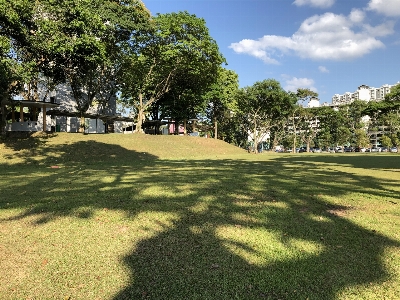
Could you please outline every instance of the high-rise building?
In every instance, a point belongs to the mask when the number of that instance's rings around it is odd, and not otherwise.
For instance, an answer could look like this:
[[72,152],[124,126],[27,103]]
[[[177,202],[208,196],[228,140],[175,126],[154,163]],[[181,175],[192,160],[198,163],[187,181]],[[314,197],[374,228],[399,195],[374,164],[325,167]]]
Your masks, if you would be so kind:
[[359,86],[357,90],[353,93],[349,92],[345,92],[344,94],[335,94],[332,98],[332,105],[335,106],[349,104],[356,100],[371,101],[371,100],[378,101],[383,100],[388,93],[390,93],[392,87],[400,83],[400,81],[395,84],[391,85],[387,84],[383,85],[379,88],[371,87],[364,85]]

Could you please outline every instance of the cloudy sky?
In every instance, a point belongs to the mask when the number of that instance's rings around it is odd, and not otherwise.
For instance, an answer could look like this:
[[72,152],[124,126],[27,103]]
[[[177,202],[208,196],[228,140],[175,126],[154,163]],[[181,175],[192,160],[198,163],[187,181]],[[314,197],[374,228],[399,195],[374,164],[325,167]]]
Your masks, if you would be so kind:
[[319,93],[320,102],[330,102],[333,95],[337,93],[354,92],[358,86],[365,84],[375,88],[385,84],[393,84],[400,81],[400,0],[143,0],[146,6],[152,14],[185,11],[205,19],[212,36],[217,42],[228,63],[227,68],[233,70],[238,74],[241,87],[248,86],[258,81],[270,78],[277,79],[286,90],[295,90],[299,87],[311,89]]

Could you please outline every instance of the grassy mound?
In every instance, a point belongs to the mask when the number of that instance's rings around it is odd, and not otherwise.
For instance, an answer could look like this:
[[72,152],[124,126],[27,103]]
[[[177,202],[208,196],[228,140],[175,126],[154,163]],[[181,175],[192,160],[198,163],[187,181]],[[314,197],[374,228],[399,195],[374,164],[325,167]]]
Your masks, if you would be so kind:
[[241,155],[246,153],[244,150],[219,140],[205,138],[186,136],[161,135],[161,136],[138,134],[105,134],[89,135],[65,133],[47,134],[35,134],[28,138],[9,138],[0,144],[0,148],[1,152],[0,159],[29,159],[39,161],[46,159],[51,160],[51,157],[58,158],[58,163],[66,163],[72,160],[81,160],[85,158],[91,161],[101,160],[108,157],[112,157],[117,160],[125,160],[128,152],[130,157],[133,155],[142,158],[147,156],[148,159],[187,159],[208,157],[209,158],[218,158],[229,155]]

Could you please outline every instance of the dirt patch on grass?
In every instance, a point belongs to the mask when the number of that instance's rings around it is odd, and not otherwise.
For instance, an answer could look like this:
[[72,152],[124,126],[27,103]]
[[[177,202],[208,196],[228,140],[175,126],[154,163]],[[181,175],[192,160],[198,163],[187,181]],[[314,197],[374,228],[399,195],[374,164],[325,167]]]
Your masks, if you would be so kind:
[[349,214],[349,211],[353,210],[355,208],[351,206],[339,206],[337,207],[331,208],[326,211],[331,214],[339,217],[343,217]]

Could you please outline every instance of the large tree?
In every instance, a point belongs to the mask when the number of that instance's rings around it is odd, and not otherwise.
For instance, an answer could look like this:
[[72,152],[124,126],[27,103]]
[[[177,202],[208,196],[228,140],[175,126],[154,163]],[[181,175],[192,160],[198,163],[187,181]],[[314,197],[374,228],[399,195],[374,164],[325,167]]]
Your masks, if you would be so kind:
[[23,70],[19,64],[13,60],[10,56],[10,51],[11,47],[10,42],[6,37],[0,35],[0,112],[1,116],[0,123],[0,132],[3,133],[5,128],[7,111],[6,110],[5,101],[9,100],[11,97],[19,92],[21,87],[19,84],[19,82],[23,75]]
[[369,102],[367,106],[364,110],[364,114],[370,116],[371,120],[369,126],[369,134],[373,136],[377,136],[379,134],[384,134],[388,138],[392,138],[392,144],[398,145],[400,136],[400,84],[398,84],[391,88],[391,92],[386,95],[384,101],[373,101]]
[[[304,109],[304,103],[314,98],[318,98],[318,93],[306,88],[298,88],[294,96],[297,98],[297,104],[293,108],[291,117],[288,121],[288,127],[292,129],[293,139],[293,148],[297,148],[296,147],[298,143],[297,139],[299,135],[301,139],[301,131],[307,130],[308,132],[307,125],[311,120],[306,119],[312,115],[306,113]],[[307,151],[309,151],[309,142],[307,145]],[[300,131],[298,127],[303,127]],[[295,153],[295,151],[292,152]]]
[[[306,148],[308,153],[310,150],[310,146],[312,142],[316,137],[318,133],[319,128],[318,127],[318,118],[317,111],[313,108],[301,108],[298,113],[298,129],[301,141],[306,144]],[[322,145],[317,145],[320,146]]]
[[72,90],[72,94],[76,102],[76,107],[82,119],[85,112],[92,106],[94,101],[104,107],[107,103],[119,90],[121,65],[121,55],[124,47],[129,44],[131,37],[141,34],[147,28],[150,15],[140,0],[119,1],[113,0],[88,0],[84,1],[74,0],[60,2],[53,12],[60,22],[56,25],[60,34],[55,41],[65,76]]
[[[218,70],[218,76],[217,81],[213,84],[211,86],[207,93],[203,96],[206,100],[208,104],[206,114],[207,119],[214,124],[214,138],[225,138],[232,139],[232,133],[231,130],[233,125],[232,118],[237,109],[236,98],[235,96],[239,89],[238,76],[234,71],[226,69],[221,66]],[[228,138],[229,135],[231,138]]]
[[278,122],[282,119],[286,119],[292,110],[297,100],[297,98],[291,93],[287,93],[281,86],[279,82],[273,79],[268,79],[260,82],[256,82],[253,86],[243,88],[238,92],[237,99],[238,110],[244,117],[246,127],[245,129],[251,137],[254,145],[254,152],[258,154],[258,146],[265,136],[269,133],[275,122]]
[[390,93],[385,96],[384,104],[386,109],[381,118],[384,125],[388,127],[389,131],[389,135],[394,145],[399,146],[400,134],[400,84],[397,84],[392,88]]
[[[204,80],[199,81],[197,77],[199,74],[183,71],[177,74],[173,83],[169,91],[162,96],[160,100],[152,104],[152,118],[163,118],[168,117],[175,121],[177,125],[182,122],[185,123],[189,119],[197,119],[205,113],[209,99],[205,96],[207,93],[215,84],[210,84],[210,81]],[[176,130],[179,126],[175,126]],[[185,133],[186,131],[186,125],[185,127]]]
[[[152,28],[146,35],[136,36],[132,39],[130,47],[127,51],[124,67],[124,85],[122,89],[123,95],[122,99],[131,104],[137,112],[137,119],[136,132],[143,132],[142,127],[145,116],[154,104],[165,96],[176,86],[174,96],[178,100],[184,100],[184,96],[190,89],[195,89],[196,85],[205,86],[212,84],[216,80],[218,73],[218,68],[224,60],[215,41],[210,36],[204,20],[186,12],[159,14],[152,19]],[[191,82],[186,82],[183,89],[182,80],[183,76],[190,78]]]
[[323,144],[325,146],[343,146],[351,140],[351,132],[346,123],[345,115],[343,110],[336,110],[329,107],[321,107],[317,109],[319,121],[319,131],[316,138],[319,144]]
[[117,0],[39,0],[35,1],[19,0],[12,1],[0,0],[0,34],[10,39],[15,60],[24,65],[24,69],[29,70],[29,76],[25,76],[24,83],[28,92],[24,95],[26,100],[38,100],[39,85],[48,89],[43,97],[47,97],[47,92],[57,84],[67,82],[72,90],[72,95],[77,104],[77,110],[82,115],[93,103],[97,94],[100,102],[110,98],[105,96],[105,92],[115,93],[118,80],[118,59],[123,45],[127,44],[132,36],[140,32],[147,26],[150,15],[140,0],[127,0],[122,2]]
[[363,128],[359,128],[361,129],[356,129],[354,133],[354,142],[357,146],[366,148],[369,147],[370,143],[370,139],[365,129]]

